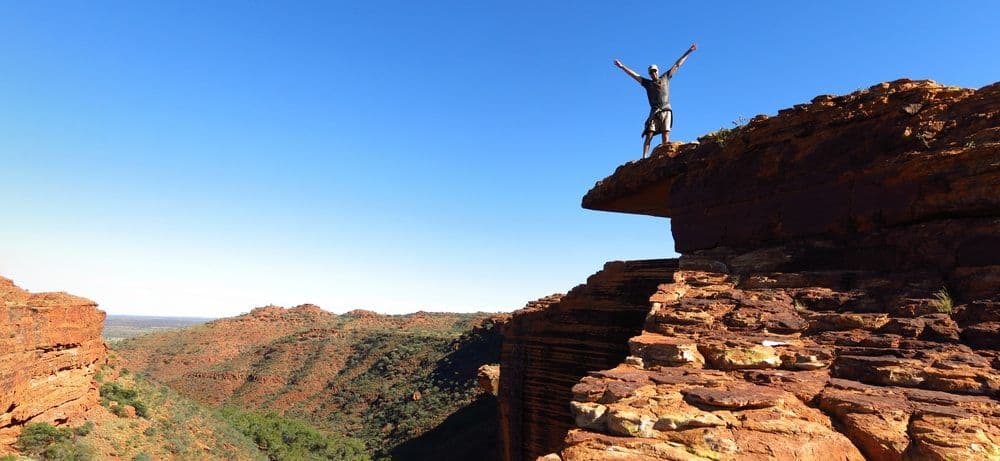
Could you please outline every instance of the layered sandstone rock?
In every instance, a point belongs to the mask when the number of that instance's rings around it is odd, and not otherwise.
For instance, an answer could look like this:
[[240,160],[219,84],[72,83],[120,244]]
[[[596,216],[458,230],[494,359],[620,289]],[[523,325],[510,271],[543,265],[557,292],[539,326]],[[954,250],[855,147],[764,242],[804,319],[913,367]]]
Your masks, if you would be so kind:
[[[562,459],[601,459],[609,445],[624,447],[649,459],[907,459],[990,459],[1000,455],[1000,379],[993,350],[977,350],[961,342],[961,327],[937,307],[925,310],[913,306],[935,306],[934,290],[944,281],[919,273],[889,275],[858,272],[755,273],[740,275],[698,270],[680,270],[654,294],[644,333],[629,340],[633,357],[615,369],[591,374],[575,386],[572,407],[579,430],[571,433]],[[629,436],[652,440],[651,444],[638,443]]]
[[774,241],[816,234],[843,236],[870,232],[875,229],[938,218],[988,216],[1000,203],[992,188],[1000,178],[994,163],[996,143],[1000,141],[996,104],[1000,97],[1000,83],[977,90],[942,86],[930,81],[899,80],[840,97],[822,96],[769,117],[761,115],[725,135],[711,134],[692,144],[672,144],[651,159],[622,165],[613,175],[600,182],[583,198],[584,208],[671,217],[679,251]]
[[905,80],[883,84],[843,97],[822,96],[772,117],[760,116],[736,130],[702,138],[700,144],[668,145],[652,158],[624,165],[588,193],[583,202],[586,208],[670,217],[680,268],[652,292],[643,331],[629,340],[630,356],[617,365],[589,373],[574,386],[570,406],[573,426],[551,459],[576,460],[621,459],[792,459],[833,460],[1000,459],[1000,204],[1000,83],[975,90]]
[[531,460],[558,447],[573,421],[568,405],[573,385],[589,371],[607,368],[621,361],[628,353],[627,340],[640,331],[649,308],[648,296],[663,279],[669,279],[676,266],[676,260],[610,262],[599,272],[564,296],[554,295],[528,304],[526,308],[514,313],[503,329],[499,392],[501,423],[501,442],[505,460]]
[[57,423],[74,422],[82,417],[84,412],[98,404],[97,388],[93,378],[99,366],[107,361],[107,349],[100,336],[105,315],[92,301],[63,293],[29,293],[16,286],[10,280],[0,277],[0,452],[13,443],[22,426],[29,422],[44,422]]

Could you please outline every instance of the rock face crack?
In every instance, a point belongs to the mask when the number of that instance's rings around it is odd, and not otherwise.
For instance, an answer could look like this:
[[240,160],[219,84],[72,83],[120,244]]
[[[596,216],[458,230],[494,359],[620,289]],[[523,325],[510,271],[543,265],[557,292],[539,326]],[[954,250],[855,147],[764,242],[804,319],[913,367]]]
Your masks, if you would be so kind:
[[[872,453],[868,451],[862,441],[858,439],[854,432],[847,427],[844,421],[840,420],[835,413],[826,409],[820,404],[818,395],[808,401],[803,401],[803,403],[824,413],[830,419],[832,429],[840,433],[850,441],[858,451],[865,455],[867,459],[881,459],[879,453]],[[823,389],[828,389],[828,386]]]
[[677,260],[648,260],[607,263],[603,270],[589,277],[586,284],[575,288],[565,295],[541,299],[516,312],[504,327],[498,395],[501,417],[501,440],[504,458],[510,460],[533,460],[562,446],[566,432],[573,427],[574,417],[569,410],[573,386],[590,371],[609,368],[622,361],[628,354],[628,339],[641,331],[650,307],[648,299],[662,281],[670,278],[677,267]]

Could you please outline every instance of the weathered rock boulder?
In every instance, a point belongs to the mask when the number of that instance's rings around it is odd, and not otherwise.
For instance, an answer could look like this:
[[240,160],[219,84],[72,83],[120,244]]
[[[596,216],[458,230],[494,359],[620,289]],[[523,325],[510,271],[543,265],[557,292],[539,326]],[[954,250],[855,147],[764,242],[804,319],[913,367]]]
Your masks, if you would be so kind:
[[107,359],[107,348],[101,337],[105,315],[91,300],[62,293],[29,293],[13,284],[9,279],[0,277],[0,453],[14,442],[23,425],[29,422],[76,423],[88,409],[98,404],[98,394],[94,376],[98,369]]
[[499,379],[500,369],[499,364],[485,364],[480,366],[477,372],[477,387],[482,393],[497,396],[499,385]]
[[1000,121],[1000,83],[976,90],[942,86],[928,81],[899,80],[840,97],[823,96],[770,117],[758,116],[744,127],[703,137],[700,143],[663,146],[652,158],[624,165],[586,194],[585,208],[669,217],[679,258],[677,269],[651,293],[643,331],[629,339],[629,357],[602,371],[591,371],[572,388],[570,430],[550,458],[565,460],[630,459],[851,460],[1000,459]]

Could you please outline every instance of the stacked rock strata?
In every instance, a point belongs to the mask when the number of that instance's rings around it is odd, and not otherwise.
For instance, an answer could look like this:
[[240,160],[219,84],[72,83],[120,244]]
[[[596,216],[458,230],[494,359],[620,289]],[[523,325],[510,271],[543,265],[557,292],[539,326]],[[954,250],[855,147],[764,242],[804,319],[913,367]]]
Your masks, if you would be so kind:
[[628,354],[628,339],[640,332],[649,309],[648,295],[677,268],[674,259],[607,263],[602,270],[565,295],[553,295],[531,303],[526,308],[514,313],[502,329],[503,339],[500,363],[498,396],[502,458],[509,460],[531,460],[560,446],[573,421],[567,404],[572,397],[572,387],[589,371],[609,368],[622,361]]
[[25,424],[32,422],[65,423],[79,422],[86,411],[98,404],[98,393],[94,376],[107,359],[107,348],[100,336],[105,316],[92,301],[63,293],[29,293],[13,284],[10,280],[0,277],[0,453],[8,451]]
[[622,166],[585,196],[585,208],[670,217],[680,267],[651,294],[643,331],[628,341],[630,356],[610,369],[591,372],[573,387],[569,409],[575,426],[546,459],[581,460],[702,460],[706,459],[793,460],[1000,460],[1000,166],[1000,83],[976,90],[942,86],[933,82],[900,80],[841,97],[823,96],[772,117],[758,116],[746,126],[702,138],[700,143],[666,145],[652,158]]

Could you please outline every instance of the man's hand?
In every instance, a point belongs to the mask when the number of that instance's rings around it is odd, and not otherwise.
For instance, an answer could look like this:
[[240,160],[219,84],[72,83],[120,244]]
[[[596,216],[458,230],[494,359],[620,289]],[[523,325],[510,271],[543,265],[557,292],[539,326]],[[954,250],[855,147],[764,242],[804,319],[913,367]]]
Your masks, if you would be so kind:
[[686,60],[691,53],[697,49],[697,43],[692,43],[688,50],[686,50],[678,60],[674,64],[664,75],[668,79],[672,78],[676,72]]
[[622,70],[631,77],[638,82],[642,83],[642,78],[636,73],[621,63],[621,61],[615,58],[614,65]]

